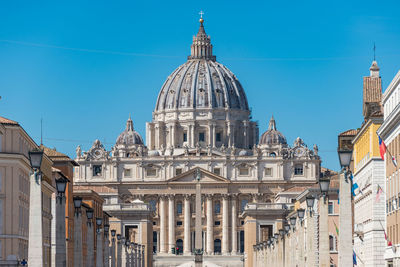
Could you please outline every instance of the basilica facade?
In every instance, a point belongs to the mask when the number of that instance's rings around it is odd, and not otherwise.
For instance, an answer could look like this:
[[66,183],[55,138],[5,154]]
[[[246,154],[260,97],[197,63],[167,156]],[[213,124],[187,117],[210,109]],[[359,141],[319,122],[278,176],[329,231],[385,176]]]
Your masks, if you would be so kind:
[[[246,229],[246,210],[257,204],[275,209],[279,203],[282,209],[292,205],[293,199],[280,197],[294,188],[313,186],[320,176],[321,162],[316,144],[310,149],[299,137],[290,144],[279,130],[273,116],[269,122],[268,130],[260,135],[257,123],[251,119],[251,113],[245,92],[238,79],[228,68],[216,61],[210,38],[205,32],[203,19],[200,19],[200,28],[191,45],[191,53],[186,62],[173,71],[161,87],[151,121],[146,124],[146,145],[140,133],[136,132],[131,117],[127,120],[125,128],[117,138],[114,146],[109,150],[97,139],[86,152],[78,146],[75,159],[78,164],[74,172],[74,186],[95,191],[105,199],[104,207],[118,222],[118,231],[133,242],[141,243],[144,229],[140,221],[128,216],[122,216],[124,208],[137,203],[147,203],[151,210],[151,233],[146,233],[152,244],[152,256],[155,265],[162,266],[161,260],[173,256],[175,261],[193,254],[195,249],[195,204],[196,184],[201,184],[201,248],[204,255],[210,257],[210,262],[229,256],[232,261],[238,260],[236,266],[242,266],[240,262],[246,255],[249,235],[254,235],[257,242],[277,231],[273,220],[265,219],[256,221],[256,232],[249,233]],[[216,265],[226,266],[222,263]]]

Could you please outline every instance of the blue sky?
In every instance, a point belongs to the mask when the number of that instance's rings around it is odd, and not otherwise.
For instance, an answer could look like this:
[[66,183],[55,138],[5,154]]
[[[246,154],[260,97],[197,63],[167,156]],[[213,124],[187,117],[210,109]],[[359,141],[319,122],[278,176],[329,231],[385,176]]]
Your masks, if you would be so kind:
[[0,9],[0,115],[18,121],[35,140],[40,144],[40,119],[43,118],[44,144],[72,156],[78,143],[86,150],[96,138],[104,142],[109,150],[125,126],[128,115],[132,114],[135,128],[145,138],[145,122],[150,121],[159,90],[167,76],[178,66],[186,61],[192,38],[198,29],[199,10],[204,10],[205,30],[211,37],[217,59],[237,75],[245,90],[255,119],[259,121],[260,133],[266,130],[268,121],[273,113],[277,123],[277,127],[287,138],[290,145],[298,135],[311,147],[318,143],[324,166],[337,170],[337,134],[347,129],[360,127],[362,120],[362,77],[368,75],[373,56],[373,44],[376,43],[376,54],[385,89],[400,67],[400,21],[398,1],[228,1],[69,1],[65,3],[21,1],[1,1]]

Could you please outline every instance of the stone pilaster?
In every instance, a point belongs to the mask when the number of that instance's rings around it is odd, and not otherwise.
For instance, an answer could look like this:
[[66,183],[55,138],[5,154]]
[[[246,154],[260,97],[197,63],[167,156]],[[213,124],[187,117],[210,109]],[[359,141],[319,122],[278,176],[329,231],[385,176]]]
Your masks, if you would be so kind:
[[[324,267],[329,267],[330,265],[329,239],[328,218],[328,197],[324,202],[324,199],[320,197],[319,202],[319,213],[320,217],[319,224],[319,266]],[[351,261],[351,265],[338,265],[341,266],[352,266],[353,263]],[[341,193],[340,200],[341,202],[342,200],[342,195]]]
[[30,266],[43,266],[43,237],[42,214],[42,207],[41,174],[38,172],[33,172],[30,176],[30,191],[29,214],[29,230],[28,253],[28,262]]
[[191,250],[191,242],[190,234],[191,220],[190,201],[190,195],[185,195],[184,200],[184,248],[183,250],[184,254],[190,254]]
[[85,259],[86,265],[84,266],[93,267],[94,265],[94,237],[93,224],[92,222],[88,222],[87,229],[87,254],[86,261]]
[[166,243],[166,216],[165,212],[166,206],[166,200],[165,196],[161,196],[160,199],[159,211],[160,223],[160,253],[165,253],[167,252]]
[[223,195],[222,198],[222,245],[221,250],[222,254],[227,254],[229,251],[229,235],[228,230],[229,232],[229,217],[228,213],[229,201],[229,196],[227,195]]
[[231,202],[232,204],[232,233],[231,237],[232,245],[232,254],[237,254],[237,215],[238,217],[237,210],[237,196],[233,194]]
[[351,187],[350,177],[345,182],[345,176],[342,172],[339,177],[340,181],[340,197],[339,220],[339,245],[338,266],[351,266],[353,263],[352,230],[352,218]]
[[66,265],[66,248],[65,215],[65,198],[63,195],[62,197],[58,196],[56,198],[56,219],[55,217],[56,229],[55,233],[56,237],[56,245],[55,260],[56,264],[55,266],[65,267]]
[[206,195],[206,216],[207,224],[206,228],[207,230],[207,242],[206,251],[208,255],[212,255],[214,252],[214,248],[213,229],[213,212],[212,195]]
[[[74,267],[82,267],[83,263],[82,254],[82,215],[80,211],[77,213],[75,213],[74,228]],[[39,265],[37,266],[42,266],[40,265]]]
[[168,253],[171,254],[172,252],[172,248],[176,247],[175,246],[175,206],[174,195],[169,195],[168,198],[168,208],[169,212],[168,217],[169,218],[168,225],[168,240],[169,248]]
[[103,255],[103,235],[101,229],[97,229],[98,233],[97,231],[96,249],[96,267],[103,267],[104,260]]

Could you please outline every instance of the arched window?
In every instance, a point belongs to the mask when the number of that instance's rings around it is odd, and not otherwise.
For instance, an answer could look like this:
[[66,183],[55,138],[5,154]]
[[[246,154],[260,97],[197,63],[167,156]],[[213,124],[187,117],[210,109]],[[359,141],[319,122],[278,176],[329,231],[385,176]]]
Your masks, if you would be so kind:
[[176,254],[182,254],[183,252],[183,241],[182,239],[178,239],[176,242]]
[[221,252],[221,240],[219,239],[215,239],[214,242],[214,253],[216,254],[220,254]]
[[268,155],[271,157],[275,158],[276,157],[276,153],[274,152],[272,152]]
[[215,214],[220,214],[220,210],[221,204],[220,206],[220,201],[216,201],[214,205],[214,210]]
[[241,211],[244,211],[245,207],[248,203],[248,200],[246,199],[242,199],[241,202]]

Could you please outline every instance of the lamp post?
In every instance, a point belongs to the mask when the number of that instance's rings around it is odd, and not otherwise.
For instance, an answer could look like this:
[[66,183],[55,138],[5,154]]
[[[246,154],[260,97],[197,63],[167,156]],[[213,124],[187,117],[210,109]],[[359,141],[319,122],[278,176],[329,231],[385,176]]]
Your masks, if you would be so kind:
[[339,179],[340,185],[340,190],[339,188],[340,196],[339,223],[339,234],[338,265],[341,266],[351,266],[353,259],[352,234],[352,192],[351,194],[352,181],[348,179],[348,176],[351,176],[350,166],[352,158],[353,151],[348,149],[338,149],[339,162],[342,168]]
[[110,257],[109,237],[109,228],[110,228],[109,224],[104,224],[104,265],[105,267],[109,267]]
[[141,256],[141,263],[142,263],[141,267],[144,267],[145,265],[145,246],[143,243],[142,247]]
[[73,201],[75,210],[74,223],[74,266],[77,267],[82,267],[83,263],[82,250],[82,223],[81,212],[82,198],[77,196],[75,196],[74,198],[73,196]]
[[115,267],[115,263],[116,259],[115,254],[116,256],[115,248],[116,250],[115,245],[115,241],[116,231],[117,230],[113,229],[111,231],[112,242],[111,247],[111,267]]
[[307,207],[310,213],[310,216],[312,216],[313,207],[314,205],[315,199],[314,197],[310,195],[311,196],[307,196],[306,199],[306,201]]
[[96,232],[97,233],[96,238],[96,267],[103,267],[103,263],[104,259],[103,258],[102,237],[101,233],[102,231],[101,227],[102,223],[102,219],[103,218],[99,217],[97,218],[96,219],[96,223],[97,227]]
[[64,197],[66,186],[68,181],[65,177],[61,177],[55,180],[56,184],[57,193],[56,204],[56,233],[55,231],[56,238],[56,242],[55,261],[57,266],[66,267],[66,244],[65,221],[65,197]]
[[[320,194],[324,200],[319,201],[319,228],[320,226],[319,233],[319,238],[320,242],[319,249],[319,255],[321,265],[330,266],[329,237],[328,218],[328,207],[329,205],[325,199],[329,198],[328,192],[329,194],[330,179],[327,177],[331,174],[328,172],[323,173],[319,180]],[[343,265],[338,265],[341,266]]]
[[122,238],[120,234],[117,234],[117,267],[121,267],[122,265],[122,245],[121,238]]
[[86,266],[91,267],[95,266],[94,265],[94,235],[93,222],[93,218],[94,210],[90,208],[86,210],[87,222],[87,255]]
[[30,192],[29,215],[29,226],[28,261],[29,266],[43,266],[43,245],[42,210],[41,174],[40,170],[43,156],[43,151],[36,149],[32,150],[34,151],[29,151],[29,158],[32,171],[30,174]]

